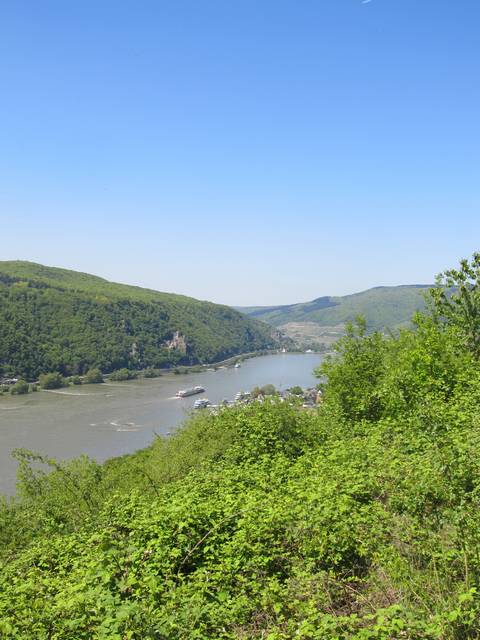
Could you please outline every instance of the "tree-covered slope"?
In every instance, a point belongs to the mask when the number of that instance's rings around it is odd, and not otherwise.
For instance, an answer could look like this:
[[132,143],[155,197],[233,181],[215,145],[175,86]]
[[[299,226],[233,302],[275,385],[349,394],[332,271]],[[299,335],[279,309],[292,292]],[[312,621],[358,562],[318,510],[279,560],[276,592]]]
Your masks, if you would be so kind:
[[[182,296],[113,283],[91,275],[24,262],[0,262],[0,370],[32,378],[45,371],[59,371],[64,374],[81,373],[93,365],[107,372],[121,367],[139,368],[181,363],[214,362],[238,353],[274,347],[279,343],[270,329],[262,323],[249,319],[231,308]],[[172,342],[177,331],[180,339]]]
[[275,400],[198,416],[171,439],[157,439],[150,449],[100,465],[82,458],[63,464],[45,460],[53,471],[49,476],[26,451],[16,453],[21,462],[18,500],[0,505],[0,634],[7,639],[87,640],[91,638],[181,640],[466,640],[480,637],[480,377],[480,255],[474,287],[468,277],[455,297],[436,294],[436,314],[417,316],[415,330],[405,329],[393,336],[365,332],[365,325],[352,326],[318,373],[325,376],[323,402],[316,412]]
[[393,328],[408,323],[415,311],[423,309],[425,305],[423,295],[428,288],[428,285],[406,285],[393,287],[377,287],[363,292],[341,297],[335,297],[325,296],[310,302],[274,307],[245,307],[237,309],[248,315],[278,327],[290,323],[315,323],[322,326],[335,326],[354,320],[359,315],[364,316],[369,329],[382,329],[386,327]]

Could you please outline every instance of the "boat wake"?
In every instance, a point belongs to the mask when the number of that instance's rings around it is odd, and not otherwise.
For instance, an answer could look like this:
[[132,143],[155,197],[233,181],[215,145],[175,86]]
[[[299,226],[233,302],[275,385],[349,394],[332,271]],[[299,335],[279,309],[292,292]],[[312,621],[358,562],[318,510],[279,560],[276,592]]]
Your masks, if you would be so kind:
[[137,425],[136,423],[132,422],[127,422],[123,423],[118,420],[112,420],[109,424],[114,427],[115,427],[117,432],[135,432],[141,430],[141,425]]
[[124,384],[105,382],[104,381],[103,386],[121,387],[130,387],[130,385]]
[[92,393],[84,393],[78,392],[80,393],[62,391],[50,390],[44,389],[43,391],[50,393],[69,396],[83,397],[92,396],[98,396],[102,394]]

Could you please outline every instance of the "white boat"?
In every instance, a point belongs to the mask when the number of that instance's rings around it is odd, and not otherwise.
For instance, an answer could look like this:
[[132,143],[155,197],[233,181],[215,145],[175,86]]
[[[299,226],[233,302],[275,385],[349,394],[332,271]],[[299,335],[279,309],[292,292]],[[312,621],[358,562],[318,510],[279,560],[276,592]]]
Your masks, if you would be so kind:
[[194,409],[200,409],[208,407],[211,403],[210,402],[207,398],[202,398],[197,400],[196,400],[194,404]]
[[248,392],[238,391],[235,397],[235,401],[238,402],[249,399],[251,395],[250,392]]
[[239,368],[242,366],[238,363],[237,362],[234,366],[234,368]]
[[182,398],[201,393],[202,393],[206,390],[201,386],[196,386],[194,387],[177,391],[176,396],[177,397]]

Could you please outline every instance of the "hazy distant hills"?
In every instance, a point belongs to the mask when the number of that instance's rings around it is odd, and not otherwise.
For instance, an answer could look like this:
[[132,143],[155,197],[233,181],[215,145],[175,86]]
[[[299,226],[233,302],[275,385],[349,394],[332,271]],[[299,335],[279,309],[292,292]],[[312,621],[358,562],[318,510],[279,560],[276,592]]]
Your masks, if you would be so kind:
[[159,292],[143,288],[113,283],[92,275],[20,261],[0,262],[0,372],[16,374],[32,378],[45,371],[59,371],[64,374],[82,373],[90,367],[97,366],[106,372],[123,367],[136,368],[214,362],[234,355],[278,346],[278,332],[255,319],[248,318],[232,308],[179,295]]
[[355,294],[339,297],[324,296],[307,303],[266,307],[237,307],[237,309],[250,317],[258,319],[277,327],[302,344],[317,343],[329,344],[341,335],[346,322],[354,320],[359,314],[365,317],[369,329],[395,328],[409,323],[414,312],[423,309],[425,305],[423,295],[431,285],[422,285],[418,284],[389,287],[377,287]]

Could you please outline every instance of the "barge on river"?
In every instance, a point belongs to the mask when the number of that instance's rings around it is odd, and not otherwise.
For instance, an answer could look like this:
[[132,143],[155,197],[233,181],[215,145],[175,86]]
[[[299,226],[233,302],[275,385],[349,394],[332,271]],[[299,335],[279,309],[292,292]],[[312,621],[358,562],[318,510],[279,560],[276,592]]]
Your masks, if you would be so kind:
[[202,393],[206,390],[201,386],[196,386],[194,387],[177,391],[176,396],[176,397],[181,398],[187,397],[193,395],[201,393]]

